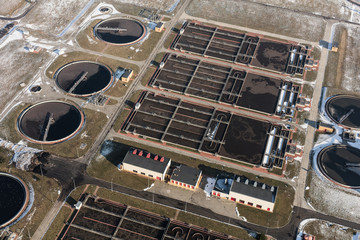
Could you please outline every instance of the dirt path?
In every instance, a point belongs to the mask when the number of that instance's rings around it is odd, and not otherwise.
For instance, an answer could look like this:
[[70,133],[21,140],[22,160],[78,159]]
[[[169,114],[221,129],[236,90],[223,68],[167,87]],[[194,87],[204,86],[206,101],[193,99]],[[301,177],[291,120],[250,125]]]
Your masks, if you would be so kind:
[[341,34],[341,39],[339,45],[339,55],[337,67],[336,74],[335,88],[341,88],[341,82],[343,74],[343,66],[345,51],[347,46],[347,42],[346,40],[347,36],[347,32],[345,29]]

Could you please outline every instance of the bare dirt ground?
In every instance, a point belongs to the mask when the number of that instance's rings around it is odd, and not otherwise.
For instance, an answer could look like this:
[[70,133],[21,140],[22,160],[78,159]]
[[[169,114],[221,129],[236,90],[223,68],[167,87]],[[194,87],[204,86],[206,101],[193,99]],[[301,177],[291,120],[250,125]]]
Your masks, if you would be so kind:
[[313,220],[315,221],[310,221],[306,224],[304,228],[304,232],[313,235],[319,240],[328,240],[347,239],[352,239],[354,231],[355,230],[351,229],[335,224],[320,220]]
[[353,92],[360,93],[360,84],[359,80],[360,76],[360,70],[359,66],[360,62],[360,28],[352,26],[348,26],[347,29],[348,34],[347,39],[347,45],[345,51],[345,57],[343,65],[344,66],[341,87],[341,89]]
[[307,199],[310,199],[310,203],[315,209],[327,214],[341,218],[356,222],[358,222],[360,218],[360,212],[358,211],[360,204],[360,194],[354,190],[342,188],[332,183],[328,180],[319,178],[315,172],[311,172],[311,183],[308,190],[306,192]]
[[[140,0],[117,0],[116,2],[120,3],[131,4],[139,6],[146,8],[158,9],[162,11],[166,11],[178,0],[146,0],[148,1]],[[120,11],[122,10],[120,9],[119,9]]]
[[329,52],[329,57],[328,59],[325,77],[324,86],[329,87],[328,95],[339,94],[359,94],[360,90],[360,84],[358,80],[360,76],[360,70],[358,67],[360,63],[360,49],[359,51],[360,42],[359,38],[360,36],[360,32],[357,28],[347,24],[341,24],[336,27],[334,35],[334,41],[339,42],[339,48],[338,52]]
[[25,2],[24,0],[0,0],[0,15],[3,16],[7,16],[11,14],[13,12]]
[[42,53],[38,54],[31,53],[27,52],[24,48],[25,42],[21,40],[16,40],[8,43],[7,45],[0,49],[0,69],[0,98],[2,103],[3,103],[0,107],[1,110],[10,99],[14,97],[21,89],[20,84],[21,82],[27,83],[33,79],[34,73],[43,65],[46,60],[47,54]]
[[87,0],[69,0],[55,1],[39,0],[38,4],[30,12],[22,21],[27,23],[26,26],[32,29],[36,30],[40,30],[48,34],[52,34],[56,35],[60,33],[77,15],[84,7],[89,1]]
[[307,16],[300,13],[292,12],[285,9],[281,9],[244,1],[230,0],[223,1],[211,0],[202,1],[194,0],[186,10],[186,13],[192,16],[199,17],[241,26],[274,33],[285,35],[292,37],[313,41],[317,41],[322,38],[325,27],[325,21],[319,17]]
[[351,10],[348,8],[356,8],[352,4],[345,0],[315,0],[317,1],[311,0],[247,0],[249,1],[269,5],[283,8],[292,9],[290,10],[312,13],[319,15],[347,20],[351,19]]

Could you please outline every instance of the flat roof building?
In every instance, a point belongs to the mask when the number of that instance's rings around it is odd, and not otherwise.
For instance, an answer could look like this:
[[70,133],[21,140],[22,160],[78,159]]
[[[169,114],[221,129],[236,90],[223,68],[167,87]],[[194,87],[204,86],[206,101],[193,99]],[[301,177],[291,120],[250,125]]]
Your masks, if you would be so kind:
[[164,28],[164,23],[162,22],[158,22],[156,26],[155,27],[155,31],[157,32],[161,32]]
[[121,80],[124,82],[128,82],[131,78],[133,74],[133,71],[130,69],[126,69],[122,76],[121,75]]
[[201,170],[184,165],[180,165],[174,169],[170,179],[170,184],[182,187],[188,189],[195,190],[199,185],[201,180],[202,172]]
[[130,148],[125,157],[122,163],[122,168],[123,170],[131,172],[148,177],[163,181],[171,163],[171,159],[161,156],[142,150],[138,149]]
[[255,181],[250,180],[245,177],[241,176],[234,176],[232,179],[231,175],[225,176],[219,175],[215,183],[212,195],[230,200],[260,209],[272,212],[274,208],[277,191],[277,187],[271,186]]

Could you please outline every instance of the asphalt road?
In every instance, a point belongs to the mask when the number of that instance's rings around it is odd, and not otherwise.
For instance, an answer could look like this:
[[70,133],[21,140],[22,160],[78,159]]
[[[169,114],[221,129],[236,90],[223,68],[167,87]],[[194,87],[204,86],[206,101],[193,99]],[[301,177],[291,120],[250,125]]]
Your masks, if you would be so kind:
[[269,228],[245,222],[239,219],[230,218],[227,216],[215,213],[209,209],[202,207],[176,199],[165,197],[161,195],[146,191],[140,191],[132,189],[89,176],[86,172],[86,164],[80,163],[76,161],[52,156],[49,160],[49,163],[42,168],[43,174],[48,177],[57,179],[62,186],[63,190],[58,201],[64,201],[70,192],[74,189],[74,185],[77,187],[86,184],[90,184],[105,188],[138,198],[188,212],[204,217],[219,221],[219,222],[226,223],[251,231],[266,233],[278,239],[296,239],[297,228],[303,219],[314,218],[321,219],[356,229],[360,229],[360,224],[329,216],[311,210],[298,207],[295,206],[289,222],[287,225],[276,228]]

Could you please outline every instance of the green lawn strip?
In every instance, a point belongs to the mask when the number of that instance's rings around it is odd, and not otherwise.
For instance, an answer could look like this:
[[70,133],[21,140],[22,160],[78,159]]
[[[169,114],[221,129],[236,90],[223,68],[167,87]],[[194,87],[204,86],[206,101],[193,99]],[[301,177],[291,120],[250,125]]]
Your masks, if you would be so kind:
[[[97,191],[97,196],[107,199],[122,203],[130,206],[138,208],[158,214],[163,216],[168,217],[173,219],[176,214],[176,210],[172,208],[167,207],[154,203],[140,199],[128,196],[117,192],[113,192],[107,189],[101,188]],[[177,219],[185,222],[209,229],[213,229],[214,231],[221,232],[244,239],[251,239],[245,230],[215,221],[197,216],[189,213],[180,212]]]
[[281,168],[274,167],[270,170],[268,170],[269,172],[270,173],[278,175],[282,175],[283,171],[283,169]]
[[56,239],[56,238],[60,232],[60,231],[66,223],[69,218],[72,211],[71,210],[69,207],[63,206],[59,212],[44,236],[43,239]]
[[294,195],[295,191],[292,187],[284,183],[276,181],[274,185],[278,186],[278,190],[274,209],[273,213],[262,210],[256,209],[255,208],[240,204],[237,204],[238,210],[241,216],[245,217],[249,223],[250,222],[267,227],[280,227],[286,225],[289,221],[292,210],[292,204],[294,199]]
[[181,149],[192,152],[196,153],[200,153],[198,150],[187,147],[180,145],[175,144],[167,142],[166,145],[169,146],[174,147],[180,149]]
[[128,82],[117,81],[116,84],[107,91],[106,90],[105,95],[111,96],[114,97],[123,97],[133,82],[134,77],[134,75],[130,81]]
[[181,211],[176,219],[185,222],[208,229],[211,229],[218,232],[224,233],[231,236],[236,237],[237,237],[243,240],[253,239],[255,238],[250,237],[247,231],[227,224],[221,223],[220,222],[198,216],[187,212],[187,213]]
[[302,94],[308,97],[311,97],[313,94],[314,89],[311,85],[305,84],[303,85]]
[[224,157],[220,157],[222,161],[223,160],[229,162],[235,163],[236,164],[241,165],[252,168],[253,166],[253,165],[245,163],[245,162],[238,161]]
[[307,71],[306,74],[306,80],[309,81],[315,81],[317,76],[317,71]]
[[[73,200],[77,201],[81,198],[80,197],[84,191],[84,190],[86,187],[86,185],[76,186],[76,181],[75,184],[76,189],[75,189],[69,194],[69,198],[70,196]],[[72,204],[68,204],[72,207],[74,207],[70,205]]]
[[[143,91],[144,90],[139,90],[133,93],[132,94],[132,95],[128,100],[130,103],[135,104],[138,100],[140,96]],[[133,105],[129,106],[131,105],[127,105],[131,108],[134,107]]]
[[170,21],[172,19],[169,17],[163,17],[162,20],[164,22]]
[[96,195],[102,198],[107,199],[128,205],[137,208],[152,212],[157,214],[171,218],[174,218],[176,214],[176,210],[172,208],[167,207],[154,203],[137,198],[122,194],[121,193],[102,188],[99,188]]
[[176,35],[178,34],[173,31],[172,30],[164,42],[164,45],[163,45],[165,49],[168,49],[171,45],[171,44],[176,36],[178,36]]
[[156,65],[150,66],[145,73],[141,81],[142,85],[144,86],[148,83],[150,79],[153,75],[157,68],[157,64],[161,64],[160,63],[166,53],[162,52],[160,53],[158,53],[154,59],[153,62],[155,62]]
[[146,83],[147,85],[150,79],[153,75],[156,70],[156,67],[154,66],[152,66],[148,68],[143,76],[143,78],[141,80],[141,84],[144,86],[146,86]]
[[140,95],[143,91],[141,90],[139,90],[132,94],[132,95],[125,103],[125,109],[123,109],[117,117],[113,125],[113,129],[116,131],[119,131],[124,122],[128,116],[131,110],[130,109],[134,108],[134,106]]
[[124,122],[128,116],[131,111],[132,110],[127,109],[123,109],[122,111],[116,119],[114,123],[113,128],[115,131],[119,131],[121,128]]
[[58,183],[54,180],[34,173],[22,171],[14,168],[13,166],[10,166],[6,163],[2,163],[0,166],[0,171],[9,173],[19,177],[21,179],[28,185],[30,182],[34,190],[35,198],[32,206],[28,214],[15,224],[10,227],[10,230],[14,232],[19,232],[23,230],[23,239],[27,240],[33,235],[53,204],[59,196],[58,191],[62,190]]
[[[50,145],[43,145],[31,143],[30,142],[29,146],[37,148],[62,157],[71,158],[77,158],[84,155],[90,148],[97,136],[100,132],[107,121],[106,115],[103,113],[95,111],[88,109],[84,109],[86,119],[85,126],[76,136],[69,140],[58,144]],[[86,147],[83,149],[79,149],[82,143],[86,144]],[[81,137],[86,132],[86,136]]]
[[314,47],[313,52],[312,50],[311,55],[314,59],[315,60],[320,60],[321,54],[321,49],[317,47]]
[[87,171],[91,176],[121,185],[129,188],[138,190],[142,190],[151,185],[155,181],[141,176],[128,172],[124,171],[118,171],[117,165],[123,160],[118,158],[118,162],[111,162],[106,159],[100,155],[98,158],[93,160],[87,169]]
[[106,105],[112,106],[110,105],[115,105],[119,102],[115,99],[110,98],[107,102]]

